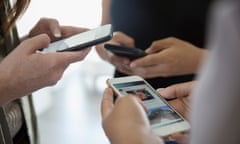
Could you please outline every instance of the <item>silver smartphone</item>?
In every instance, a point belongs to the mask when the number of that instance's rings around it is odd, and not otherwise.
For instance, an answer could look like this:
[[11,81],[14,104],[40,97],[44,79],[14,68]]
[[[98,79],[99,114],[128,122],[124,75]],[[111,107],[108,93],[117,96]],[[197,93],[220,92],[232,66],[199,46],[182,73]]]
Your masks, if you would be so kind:
[[54,42],[49,45],[49,47],[43,49],[42,52],[43,53],[55,52],[74,51],[78,51],[94,45],[110,40],[112,37],[112,28],[111,24],[107,24],[87,31],[82,33],[76,34],[67,38]]
[[166,100],[162,97],[142,78],[138,76],[128,76],[126,77],[122,77],[110,79],[107,80],[107,84],[112,88],[117,96],[123,96],[127,94],[132,94],[139,97],[143,102],[147,109],[147,115],[151,125],[152,130],[158,135],[163,137],[169,135],[173,133],[187,131],[190,129],[190,125],[174,108],[170,106]]

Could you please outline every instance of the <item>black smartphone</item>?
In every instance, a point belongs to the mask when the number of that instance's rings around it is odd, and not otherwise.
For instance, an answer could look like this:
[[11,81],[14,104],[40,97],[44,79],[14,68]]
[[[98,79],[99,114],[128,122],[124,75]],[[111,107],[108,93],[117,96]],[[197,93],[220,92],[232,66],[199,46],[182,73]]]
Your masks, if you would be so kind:
[[112,37],[112,28],[111,24],[107,24],[87,31],[82,33],[76,34],[67,38],[54,42],[49,45],[49,47],[43,49],[42,52],[44,53],[55,52],[74,51],[78,51],[86,48],[100,43],[105,42],[111,39]]
[[119,56],[121,56],[129,58],[131,60],[133,60],[138,58],[143,57],[147,55],[147,53],[140,49],[136,48],[134,48],[123,46],[111,44],[104,44],[104,48]]

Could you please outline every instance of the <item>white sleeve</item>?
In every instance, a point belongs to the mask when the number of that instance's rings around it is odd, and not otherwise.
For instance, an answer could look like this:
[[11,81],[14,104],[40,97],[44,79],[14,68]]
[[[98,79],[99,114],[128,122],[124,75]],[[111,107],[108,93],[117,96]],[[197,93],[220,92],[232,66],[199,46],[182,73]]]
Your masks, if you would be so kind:
[[192,123],[191,144],[236,144],[240,143],[240,94],[240,5],[238,0],[234,1],[229,0],[229,4],[225,5],[224,8],[221,6],[216,9],[217,11],[214,20],[214,27],[211,36],[212,43],[211,44],[211,51],[205,65],[199,78],[199,82],[193,93],[193,101],[192,106],[193,110],[191,114]]

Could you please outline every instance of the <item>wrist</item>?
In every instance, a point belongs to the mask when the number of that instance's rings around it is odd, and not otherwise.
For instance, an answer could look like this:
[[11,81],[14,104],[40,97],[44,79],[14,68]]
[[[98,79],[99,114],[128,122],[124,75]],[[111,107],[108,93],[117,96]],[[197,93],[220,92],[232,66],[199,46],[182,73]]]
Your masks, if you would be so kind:
[[13,99],[14,99],[14,93],[15,89],[11,86],[11,82],[12,82],[10,78],[9,79],[10,75],[9,72],[5,71],[5,69],[0,67],[0,106],[8,102]]
[[9,99],[8,90],[9,92],[8,87],[8,81],[7,81],[5,76],[4,73],[5,72],[0,72],[0,106],[8,102]]

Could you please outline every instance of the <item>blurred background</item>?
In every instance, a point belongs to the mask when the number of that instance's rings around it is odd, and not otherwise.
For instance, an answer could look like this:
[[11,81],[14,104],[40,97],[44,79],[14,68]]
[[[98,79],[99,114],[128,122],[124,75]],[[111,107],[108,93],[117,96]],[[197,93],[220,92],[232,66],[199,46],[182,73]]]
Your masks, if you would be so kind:
[[[34,93],[34,101],[37,113],[41,144],[94,144],[98,143],[105,144],[109,143],[102,129],[101,124],[100,105],[102,93],[106,85],[105,83],[106,79],[112,77],[114,68],[109,64],[101,60],[93,48],[84,61],[72,64],[65,72],[61,80],[55,86],[44,88]],[[24,35],[28,33],[31,28],[36,24],[41,17],[57,18],[61,25],[70,25],[91,28],[99,26],[101,19],[101,0],[43,0],[32,0],[30,6],[22,18],[18,22],[18,28],[20,35]]]

